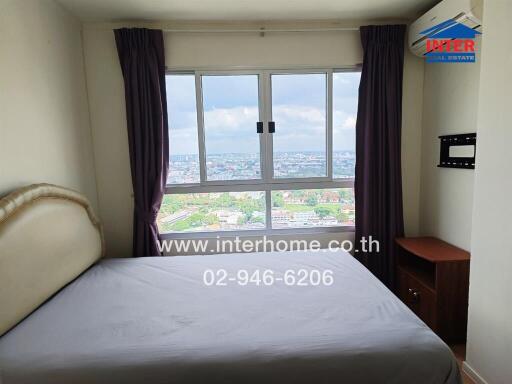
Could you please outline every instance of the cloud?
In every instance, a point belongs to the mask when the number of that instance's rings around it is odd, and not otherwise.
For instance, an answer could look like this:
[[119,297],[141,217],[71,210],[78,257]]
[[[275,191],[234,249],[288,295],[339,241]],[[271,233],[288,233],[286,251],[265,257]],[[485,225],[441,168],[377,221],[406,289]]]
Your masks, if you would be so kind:
[[342,126],[343,129],[355,129],[356,123],[356,116],[348,116],[345,120]]
[[[258,107],[240,106],[231,108],[215,108],[204,112],[206,147],[208,153],[228,153],[232,152],[255,153],[259,151],[259,137],[256,133],[256,123],[259,119]],[[276,124],[276,133],[274,137],[274,150],[279,151],[320,151],[325,149],[326,129],[325,110],[320,108],[308,107],[297,105],[279,105],[274,108],[273,114]],[[197,128],[193,113],[189,115],[181,122],[186,123],[178,129],[171,121],[171,133],[170,137],[172,154],[184,154],[197,153]],[[349,149],[353,147],[353,140],[356,117],[354,113],[337,110],[334,111],[333,130],[334,147],[336,150]]]
[[204,121],[205,131],[209,134],[216,136],[225,135],[239,135],[245,133],[255,133],[256,127],[256,122],[259,121],[259,112],[256,107],[240,106],[241,107],[225,108],[216,108],[204,112]]
[[192,129],[170,130],[169,144],[170,148],[170,154],[173,155],[196,154],[198,153],[197,128],[193,127]]
[[275,120],[279,120],[285,122],[285,124],[291,124],[298,123],[312,125],[321,125],[325,126],[326,117],[326,113],[325,108],[323,109],[312,107],[307,107],[296,105],[279,105],[273,108],[273,116]]
[[337,72],[333,74],[333,93],[341,95],[353,95],[355,89],[357,95],[357,90],[359,86],[361,73],[359,72]]
[[[260,120],[257,104],[257,78],[254,74],[246,76],[206,76],[202,79],[203,91],[205,133],[207,152],[257,152],[259,148],[259,137],[256,133],[256,122]],[[325,146],[326,123],[325,108],[325,83],[319,80],[323,75],[273,75],[272,80],[272,94],[274,102],[273,118],[276,122],[275,149],[296,151],[303,150],[323,150]],[[198,142],[197,135],[197,119],[195,93],[195,79],[193,75],[167,76],[167,87],[171,148],[171,152],[175,154],[197,153]],[[357,91],[360,73],[341,72],[333,74],[333,126],[334,148],[350,146],[354,135],[355,119],[357,112]]]

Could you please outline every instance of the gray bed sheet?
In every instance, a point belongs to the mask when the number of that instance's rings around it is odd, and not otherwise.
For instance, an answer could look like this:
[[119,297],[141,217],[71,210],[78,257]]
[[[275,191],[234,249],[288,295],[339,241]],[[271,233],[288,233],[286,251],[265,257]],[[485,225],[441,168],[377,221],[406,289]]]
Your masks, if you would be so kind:
[[[416,316],[350,255],[344,252],[303,252],[240,254],[103,260],[78,278],[0,339],[0,380],[1,384],[32,383],[335,383],[461,384],[457,363],[449,348]],[[276,275],[301,268],[334,271],[334,283],[330,286],[288,286],[281,282],[271,286],[241,285],[231,281],[227,286],[206,286],[203,281],[203,271],[224,269],[234,276],[237,270],[273,270]]]

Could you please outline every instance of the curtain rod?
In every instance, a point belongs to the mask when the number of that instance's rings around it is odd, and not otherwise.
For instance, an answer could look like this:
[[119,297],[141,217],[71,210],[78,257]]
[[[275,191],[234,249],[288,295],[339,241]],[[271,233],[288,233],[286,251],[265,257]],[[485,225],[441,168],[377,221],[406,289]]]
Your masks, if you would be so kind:
[[288,33],[315,32],[321,32],[344,31],[359,31],[359,27],[333,27],[329,28],[296,28],[290,29],[282,28],[284,29],[275,28],[269,29],[265,28],[253,29],[165,29],[167,28],[162,29],[163,32],[178,33],[262,33],[262,34],[270,32],[271,33],[277,33],[281,32]]

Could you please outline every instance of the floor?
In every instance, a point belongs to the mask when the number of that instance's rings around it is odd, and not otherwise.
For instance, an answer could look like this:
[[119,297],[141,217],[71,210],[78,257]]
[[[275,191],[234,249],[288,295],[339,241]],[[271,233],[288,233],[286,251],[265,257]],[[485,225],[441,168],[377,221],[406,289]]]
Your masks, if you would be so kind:
[[462,371],[462,363],[465,359],[466,353],[466,345],[464,344],[455,344],[450,346],[458,362],[463,378],[463,383],[466,384],[475,384],[473,380],[463,372]]

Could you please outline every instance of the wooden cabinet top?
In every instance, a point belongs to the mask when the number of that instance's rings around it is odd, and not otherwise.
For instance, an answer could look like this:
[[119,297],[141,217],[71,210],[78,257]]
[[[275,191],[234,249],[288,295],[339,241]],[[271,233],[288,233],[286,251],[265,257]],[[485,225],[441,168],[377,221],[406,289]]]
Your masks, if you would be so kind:
[[402,237],[404,238],[397,238],[396,243],[401,247],[411,253],[421,258],[434,263],[456,261],[466,261],[470,260],[470,253],[434,237],[414,237],[408,238]]

